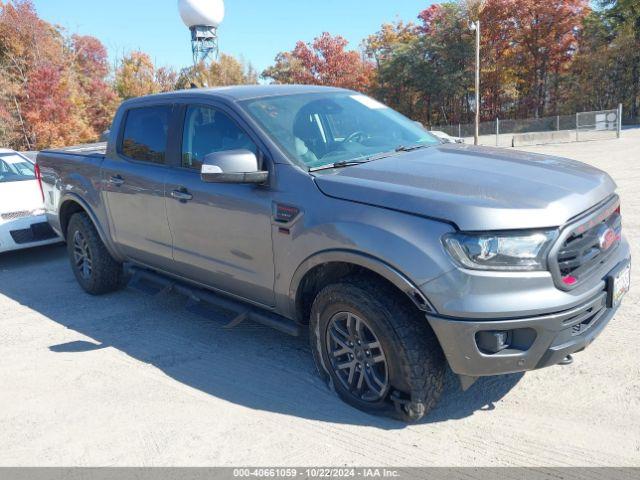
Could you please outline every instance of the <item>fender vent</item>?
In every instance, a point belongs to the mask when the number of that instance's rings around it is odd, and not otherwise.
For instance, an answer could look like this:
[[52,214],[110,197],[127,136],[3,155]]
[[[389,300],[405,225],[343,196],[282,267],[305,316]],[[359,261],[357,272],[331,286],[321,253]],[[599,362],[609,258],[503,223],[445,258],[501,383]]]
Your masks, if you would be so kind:
[[282,204],[276,203],[274,209],[274,217],[276,222],[281,223],[289,223],[293,221],[300,213],[300,209],[296,207],[289,205]]

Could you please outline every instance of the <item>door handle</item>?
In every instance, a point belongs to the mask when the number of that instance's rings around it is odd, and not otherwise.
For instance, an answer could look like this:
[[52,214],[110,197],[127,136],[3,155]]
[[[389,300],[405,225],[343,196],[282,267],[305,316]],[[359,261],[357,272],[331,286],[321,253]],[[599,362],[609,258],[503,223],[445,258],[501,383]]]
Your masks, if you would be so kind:
[[120,175],[116,175],[111,177],[110,178],[108,182],[108,183],[114,186],[118,187],[122,186],[125,182],[125,181]]
[[178,190],[173,190],[171,193],[171,197],[184,203],[193,199],[193,195],[189,193],[186,189],[180,189]]

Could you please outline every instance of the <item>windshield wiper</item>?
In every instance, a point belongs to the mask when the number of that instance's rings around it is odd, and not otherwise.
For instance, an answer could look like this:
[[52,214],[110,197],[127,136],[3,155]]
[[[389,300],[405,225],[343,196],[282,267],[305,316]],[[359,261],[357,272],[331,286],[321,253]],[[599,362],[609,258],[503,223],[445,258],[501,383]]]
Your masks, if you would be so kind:
[[[414,147],[402,147],[401,145],[400,149],[396,149],[392,151],[375,154],[360,159],[346,160],[310,168],[309,172],[338,168],[343,168],[362,164],[390,157],[400,152],[414,150]],[[416,147],[419,148],[426,147],[430,145],[423,145]],[[406,148],[409,150],[404,150]]]
[[429,148],[433,146],[434,145],[425,144],[421,144],[419,145],[407,146],[403,145],[399,145],[395,150],[397,152],[409,152],[425,148]]
[[312,172],[330,169],[339,168],[343,168],[347,167],[361,164],[366,163],[371,160],[367,159],[361,160],[352,160],[340,161],[320,166],[310,168],[309,171]]

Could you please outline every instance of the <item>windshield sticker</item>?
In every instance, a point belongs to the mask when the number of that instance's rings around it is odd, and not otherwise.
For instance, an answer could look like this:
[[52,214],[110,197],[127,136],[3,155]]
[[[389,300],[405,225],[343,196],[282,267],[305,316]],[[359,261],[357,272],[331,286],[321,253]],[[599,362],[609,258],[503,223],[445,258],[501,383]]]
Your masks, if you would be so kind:
[[371,98],[364,95],[352,95],[351,98],[371,109],[388,109],[389,107]]

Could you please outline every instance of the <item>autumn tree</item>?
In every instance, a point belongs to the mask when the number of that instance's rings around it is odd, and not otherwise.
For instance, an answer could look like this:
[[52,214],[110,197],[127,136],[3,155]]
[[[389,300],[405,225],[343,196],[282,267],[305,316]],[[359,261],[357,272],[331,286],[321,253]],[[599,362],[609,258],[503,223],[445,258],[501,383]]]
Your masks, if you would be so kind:
[[140,51],[134,51],[123,57],[119,63],[115,77],[115,88],[119,96],[124,100],[160,92],[156,80],[156,71],[154,63],[149,55]]
[[107,124],[115,106],[115,96],[107,82],[108,72],[105,49],[99,41],[92,37],[69,37],[60,29],[40,19],[31,0],[17,0],[0,4],[0,116],[4,125],[0,129],[0,139],[4,146],[29,149],[65,145],[95,140]]
[[445,3],[430,7],[419,14],[421,35],[418,56],[421,60],[417,74],[424,79],[422,84],[428,100],[427,108],[431,109],[440,123],[456,123],[472,116],[473,107],[470,102],[473,95],[474,71],[474,33],[469,29],[467,14],[460,3]]
[[109,70],[107,50],[101,42],[94,37],[74,35],[71,39],[71,51],[73,59],[73,71],[79,84],[79,91],[80,100],[90,126],[94,134],[99,134],[108,128],[119,103],[119,99],[111,84],[107,81]]
[[314,84],[347,88],[367,92],[371,84],[373,69],[372,64],[364,60],[359,52],[347,49],[348,41],[340,36],[333,36],[325,32],[310,43],[298,42],[292,52],[283,52],[277,55],[274,65],[265,70],[261,76],[276,83]]
[[26,92],[26,99],[24,103],[24,117],[30,126],[39,148],[88,142],[95,137],[95,133],[82,115],[83,99],[77,87],[72,85],[73,80],[69,69],[59,65],[48,63],[42,63],[31,72]]
[[257,83],[258,77],[256,72],[252,65],[239,60],[232,56],[227,54],[221,53],[219,59],[208,64],[201,62],[196,66],[187,68],[182,70],[177,81],[177,88],[188,88],[193,84],[200,87],[208,86],[209,87],[253,84]]
[[489,0],[482,12],[481,17],[485,24],[485,46],[498,54],[508,48],[512,50],[506,61],[518,67],[515,73],[521,114],[532,114],[536,116],[558,112],[559,95],[561,78],[570,65],[578,45],[578,40],[583,21],[589,12],[589,0],[547,0],[543,2],[536,0]]
[[[617,90],[621,92],[620,101],[624,103],[626,109],[634,120],[638,120],[640,116],[640,3],[636,0],[601,0],[600,4],[603,9],[602,16],[611,41],[611,50],[615,51],[618,60],[616,66],[627,73],[613,80]],[[599,51],[595,51],[593,55],[597,56]]]
[[36,136],[33,126],[28,123],[26,117],[25,104],[29,99],[28,91],[32,73],[39,68],[40,63],[59,64],[63,54],[63,45],[61,37],[51,26],[39,19],[31,2],[22,0],[0,5],[0,76],[1,110],[9,123],[11,133],[2,140],[7,145],[33,148],[36,143]]
[[417,104],[421,95],[420,87],[416,84],[416,80],[412,57],[418,47],[419,38],[419,30],[415,24],[399,21],[392,23],[383,24],[380,30],[366,39],[362,45],[365,54],[373,63],[375,70],[372,80],[370,92],[388,104],[414,117],[418,117],[414,108]]
[[156,69],[155,76],[156,90],[161,93],[172,91],[176,89],[178,79],[178,75],[176,71],[172,68],[168,67],[161,67]]
[[471,108],[469,102],[472,84],[472,34],[469,30],[462,6],[456,3],[434,4],[418,15],[419,24],[405,24],[401,22],[383,25],[380,31],[365,40],[365,50],[368,56],[374,60],[377,66],[374,93],[387,103],[413,118],[429,125],[465,121]]
[[400,23],[387,24],[365,41],[365,50],[376,66],[374,90],[377,96],[406,114],[429,124],[470,122],[474,108],[474,36],[468,25],[471,18],[479,18],[482,24],[481,51],[481,99],[480,112],[483,119],[536,116],[560,113],[568,101],[566,83],[578,52],[586,18],[590,12],[588,0],[485,0],[481,2],[476,0],[434,4],[419,13],[417,25]]

